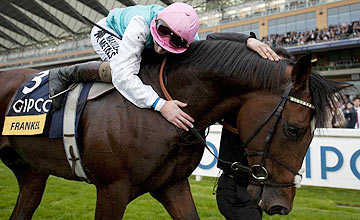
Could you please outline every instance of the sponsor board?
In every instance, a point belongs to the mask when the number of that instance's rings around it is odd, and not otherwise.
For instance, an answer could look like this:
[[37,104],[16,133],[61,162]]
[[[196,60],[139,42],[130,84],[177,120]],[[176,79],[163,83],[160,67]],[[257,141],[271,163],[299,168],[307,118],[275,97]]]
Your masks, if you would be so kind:
[[[356,189],[360,190],[360,130],[352,129],[317,129],[303,163],[302,167],[306,169],[303,178],[302,184],[305,185],[319,186],[341,188]],[[214,177],[218,176],[220,170],[216,167],[217,161],[206,149],[198,167],[193,173],[193,175]],[[210,127],[210,132],[206,140],[209,147],[213,150],[214,154],[218,156],[222,127],[219,125],[215,125]]]

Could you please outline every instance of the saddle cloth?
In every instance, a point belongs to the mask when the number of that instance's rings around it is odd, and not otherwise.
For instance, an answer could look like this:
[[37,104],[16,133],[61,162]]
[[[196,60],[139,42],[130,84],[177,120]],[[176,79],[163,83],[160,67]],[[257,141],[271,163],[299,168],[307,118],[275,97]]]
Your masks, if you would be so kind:
[[5,121],[3,130],[2,135],[30,135],[41,134],[44,132],[45,122],[49,120],[46,119],[51,107],[51,101],[48,97],[48,89],[47,84],[49,71],[44,71],[35,75],[32,79],[21,86],[18,90],[9,107]]
[[[67,94],[63,101],[61,109],[55,111],[51,105],[51,99],[49,98],[48,79],[49,70],[46,70],[35,75],[32,79],[21,86],[18,90],[9,107],[2,132],[3,135],[42,135],[51,138],[63,138],[63,129],[64,109],[68,94]],[[81,115],[82,112],[87,100],[92,100],[113,89],[112,83],[84,83],[77,98],[75,128],[75,137],[78,137],[78,127]],[[92,92],[89,94],[90,88]]]

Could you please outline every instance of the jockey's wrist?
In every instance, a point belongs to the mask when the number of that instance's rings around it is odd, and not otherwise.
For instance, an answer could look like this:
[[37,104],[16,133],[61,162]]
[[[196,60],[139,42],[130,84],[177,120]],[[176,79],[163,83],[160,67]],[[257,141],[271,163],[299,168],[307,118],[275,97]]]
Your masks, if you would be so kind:
[[156,111],[160,111],[160,110],[165,103],[166,101],[163,99],[159,97],[155,100],[155,101],[151,107],[151,109],[155,110]]

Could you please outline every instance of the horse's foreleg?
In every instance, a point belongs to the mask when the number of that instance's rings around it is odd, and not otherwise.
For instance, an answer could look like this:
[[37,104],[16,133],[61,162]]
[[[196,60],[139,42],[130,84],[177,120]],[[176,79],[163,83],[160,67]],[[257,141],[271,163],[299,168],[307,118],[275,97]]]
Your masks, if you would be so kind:
[[95,220],[118,220],[122,219],[125,211],[126,206],[129,202],[131,189],[128,187],[126,187],[130,185],[118,182],[114,182],[105,186],[96,186],[97,190],[97,199],[95,216]]
[[42,198],[48,176],[49,175],[39,173],[29,170],[24,173],[19,182],[19,188],[20,188],[16,204],[10,219],[31,219],[35,211],[39,205]]
[[12,170],[16,177],[19,185],[19,192],[16,204],[14,208],[11,216],[9,219],[13,220],[26,219],[26,220],[31,219],[35,211],[39,205],[42,198],[48,176],[49,175],[39,172],[24,161],[13,149],[7,148],[3,148],[0,154],[2,161]]
[[152,192],[151,195],[155,198],[160,202],[161,202],[173,219],[180,220],[193,220],[200,219],[197,213],[190,189],[189,183],[187,179],[178,182],[174,184],[155,192]]

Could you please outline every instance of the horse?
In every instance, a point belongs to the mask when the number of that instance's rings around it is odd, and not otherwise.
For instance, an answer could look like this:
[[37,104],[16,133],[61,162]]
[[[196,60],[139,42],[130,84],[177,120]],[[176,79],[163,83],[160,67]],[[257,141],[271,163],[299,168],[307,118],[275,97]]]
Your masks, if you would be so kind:
[[[199,131],[201,138],[205,137],[205,129],[221,119],[223,115],[232,109],[239,108],[237,123],[237,129],[242,140],[248,140],[246,150],[254,179],[264,179],[250,184],[248,190],[264,211],[270,214],[286,214],[290,212],[295,194],[293,183],[312,138],[311,120],[316,117],[316,126],[321,126],[326,119],[326,112],[338,91],[347,86],[327,80],[311,70],[311,55],[305,56],[295,64],[285,60],[274,62],[264,59],[241,43],[229,41],[199,41],[192,44],[184,54],[169,55],[165,68],[167,89],[173,98],[189,103],[184,110],[195,119],[195,129]],[[173,219],[199,219],[191,193],[188,178],[200,162],[204,149],[203,145],[193,133],[178,129],[170,124],[159,114],[149,109],[141,109],[134,106],[115,90],[86,104],[81,119],[78,141],[83,166],[90,183],[95,185],[97,192],[95,219],[122,219],[126,206],[134,199],[148,192],[163,205]],[[72,172],[65,157],[62,140],[39,136],[1,136],[0,157],[4,164],[12,170],[16,177],[19,185],[19,194],[10,219],[31,219],[42,198],[47,178],[51,175],[70,180],[81,181]],[[0,74],[1,122],[3,127],[5,114],[11,98],[19,86],[34,76],[35,71],[19,69]],[[158,94],[162,94],[157,75],[161,59],[155,53],[143,58],[139,75],[144,83],[152,86]],[[313,105],[314,109],[286,100],[290,95]],[[271,138],[265,139],[271,126]],[[281,112],[272,108],[278,108],[281,99]],[[265,169],[267,177],[265,181],[264,175]],[[278,184],[285,187],[273,187]]]

